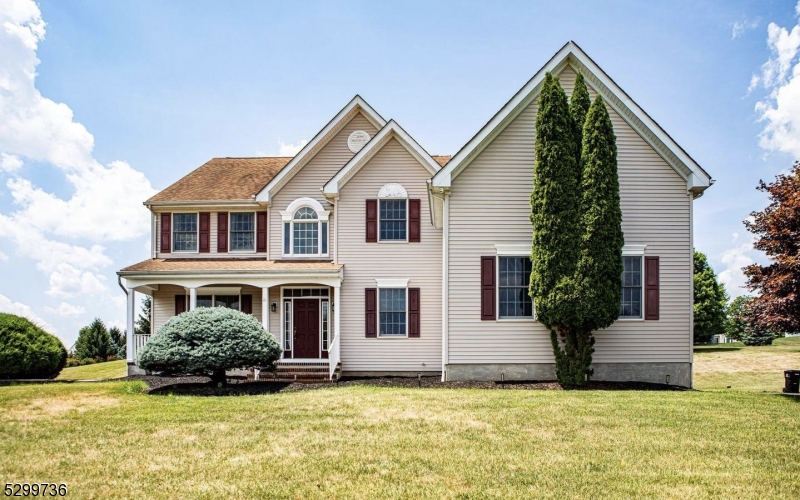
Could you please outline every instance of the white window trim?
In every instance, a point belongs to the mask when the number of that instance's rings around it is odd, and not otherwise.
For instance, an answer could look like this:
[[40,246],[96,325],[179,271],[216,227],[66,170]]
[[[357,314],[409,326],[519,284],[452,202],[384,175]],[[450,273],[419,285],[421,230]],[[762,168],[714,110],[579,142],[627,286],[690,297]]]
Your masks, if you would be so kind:
[[[641,276],[640,287],[640,317],[628,317],[618,316],[617,321],[630,322],[645,321],[644,316],[645,301],[644,292],[644,281],[645,277],[644,260],[644,250],[646,245],[632,245],[630,246],[626,245],[623,249],[623,257],[640,257],[640,263]],[[623,287],[621,283],[621,291]]]
[[[319,358],[310,358],[313,359],[327,359],[322,357],[323,345],[322,301],[328,301],[328,341],[330,345],[332,338],[332,325],[331,320],[333,310],[331,306],[333,300],[331,287],[323,286],[281,286],[279,290],[279,299],[280,309],[279,316],[281,348],[282,348],[281,359],[302,359],[295,357],[293,329],[294,319],[294,299],[319,299],[320,303],[319,312]],[[284,289],[313,289],[328,290],[329,295],[325,297],[321,296],[297,297],[284,297]],[[290,350],[285,348],[286,335],[285,312],[285,305],[288,300],[292,313],[289,319],[289,338]],[[285,352],[288,350],[292,353],[292,358],[285,358]]]
[[[378,238],[378,243],[391,244],[404,244],[409,242],[409,203],[408,198],[390,197],[378,198],[377,216],[378,228],[377,226]],[[406,207],[406,216],[405,220],[406,226],[406,239],[396,239],[386,240],[381,238],[381,228],[380,205],[381,201],[405,201]]]
[[[257,253],[257,213],[254,211],[229,211],[228,214],[228,248],[228,253],[247,254],[253,254]],[[235,213],[253,213],[253,250],[232,250],[232,237],[231,214]]]
[[[199,228],[200,224],[199,217],[199,212],[172,212],[170,218],[171,228],[171,249],[172,253],[199,253]],[[195,250],[175,250],[175,245],[174,241],[175,231],[174,216],[177,214],[196,214],[196,246]]]
[[[496,288],[495,306],[496,314],[496,321],[513,323],[514,322],[527,323],[536,322],[536,313],[534,301],[531,298],[532,304],[532,316],[528,317],[521,316],[505,317],[500,317],[499,297],[500,293],[499,272],[499,261],[501,257],[507,257],[526,258],[530,259],[530,247],[528,247],[527,253],[520,254],[519,251],[520,245],[507,245],[508,253],[498,254],[496,258],[496,263],[495,267],[496,274],[495,278]],[[503,245],[496,245],[498,252]],[[513,252],[514,248],[516,248],[518,252]]]
[[[388,183],[381,187],[378,194],[377,219],[377,223],[378,243],[387,243],[392,244],[409,242],[409,198],[407,190],[401,184],[395,183]],[[383,240],[380,236],[381,230],[380,203],[384,200],[391,201],[404,200],[406,204],[406,238],[403,240]]]
[[[312,259],[330,256],[331,226],[329,222],[330,211],[324,209],[320,203],[312,198],[300,198],[290,203],[285,211],[280,211],[281,217],[281,248],[282,256],[287,257]],[[313,219],[295,220],[294,215],[299,209],[305,207],[309,207],[317,213],[318,235],[318,248],[319,252],[315,254],[294,254],[294,242],[293,232],[295,222],[306,223],[313,223]],[[328,223],[327,232],[327,252],[322,254],[322,223]],[[285,253],[286,223],[289,223],[289,253]]]
[[[376,305],[376,337],[380,339],[405,339],[409,338],[409,312],[408,289],[408,279],[393,279],[377,279],[375,280],[378,286],[377,290]],[[380,289],[405,289],[405,335],[381,335],[380,330],[381,323],[380,320]]]
[[495,244],[496,252],[497,256],[510,257],[515,257],[526,256],[530,257],[532,249],[532,242],[527,243],[505,243]]

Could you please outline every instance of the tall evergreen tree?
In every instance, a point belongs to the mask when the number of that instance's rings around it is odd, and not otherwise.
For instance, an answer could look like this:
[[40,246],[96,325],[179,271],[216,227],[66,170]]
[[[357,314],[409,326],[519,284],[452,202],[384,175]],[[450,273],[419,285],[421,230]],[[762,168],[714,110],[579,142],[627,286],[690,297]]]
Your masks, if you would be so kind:
[[127,346],[126,345],[126,334],[121,331],[118,327],[114,326],[114,327],[109,328],[108,332],[111,339],[112,344],[112,348],[113,354],[120,358],[124,358],[126,355]]
[[728,298],[724,288],[717,280],[716,274],[708,263],[707,258],[704,253],[694,250],[694,343],[709,343],[714,335],[725,332],[726,308]]
[[[569,104],[570,108],[570,113],[572,117],[575,131],[575,144],[578,149],[577,154],[580,159],[583,146],[583,131],[588,113],[591,105],[591,99],[582,72],[578,72],[574,85]],[[582,175],[583,166],[579,175]]]
[[583,378],[591,373],[591,357],[594,341],[592,331],[609,327],[619,316],[621,296],[622,250],[624,243],[617,162],[616,140],[610,117],[602,96],[597,96],[589,110],[583,127],[581,201],[580,207],[582,236],[580,248],[581,252],[576,271],[575,279],[579,304],[574,313],[580,320],[580,328],[577,332],[579,349],[575,365],[577,370],[572,376]]
[[142,335],[151,335],[152,303],[152,299],[150,296],[146,296],[142,302],[141,311],[135,325],[135,333]]
[[[530,283],[530,293],[535,305],[537,319],[551,330],[551,339],[558,369],[567,366],[578,348],[575,336],[577,297],[575,292],[574,273],[580,250],[580,204],[581,200],[579,188],[580,169],[575,142],[575,130],[566,94],[557,78],[547,72],[543,83],[536,122],[534,184],[531,199],[531,222],[533,226],[533,243],[531,257],[533,264]],[[559,343],[559,334],[564,344],[564,350]]]
[[113,354],[113,348],[110,336],[105,325],[99,318],[95,318],[95,320],[88,326],[81,328],[79,335],[74,348],[76,356],[81,359],[90,358],[99,358],[105,361],[109,355]]
[[742,341],[748,326],[748,306],[753,297],[748,296],[738,296],[729,304],[726,310],[725,335],[730,339],[738,341]]

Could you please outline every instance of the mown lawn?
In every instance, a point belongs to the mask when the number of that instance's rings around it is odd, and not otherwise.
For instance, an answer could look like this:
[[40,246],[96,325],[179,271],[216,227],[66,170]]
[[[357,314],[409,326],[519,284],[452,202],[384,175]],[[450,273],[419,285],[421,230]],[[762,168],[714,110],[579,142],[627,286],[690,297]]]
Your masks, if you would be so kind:
[[800,337],[777,338],[771,346],[747,347],[740,343],[696,346],[694,350],[694,387],[701,390],[710,390],[725,389],[729,386],[734,390],[780,392],[784,386],[784,378],[783,371],[789,369],[800,369]]
[[222,397],[144,396],[142,382],[0,386],[0,482],[67,482],[72,498],[359,498],[800,498],[800,400],[745,392],[554,391],[405,389],[354,386],[260,396]]
[[117,378],[125,377],[127,373],[126,366],[126,360],[118,360],[116,361],[106,362],[89,365],[67,368],[63,369],[57,378],[68,380],[91,380]]

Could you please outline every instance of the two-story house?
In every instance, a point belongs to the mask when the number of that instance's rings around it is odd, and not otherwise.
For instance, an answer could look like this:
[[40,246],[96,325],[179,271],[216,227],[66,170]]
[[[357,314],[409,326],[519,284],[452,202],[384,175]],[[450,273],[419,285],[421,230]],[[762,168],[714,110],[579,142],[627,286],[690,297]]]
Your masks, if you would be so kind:
[[202,306],[231,307],[258,317],[284,348],[282,363],[326,367],[330,373],[415,375],[437,373],[447,380],[554,379],[555,373],[548,331],[535,320],[535,306],[527,294],[532,230],[529,220],[538,93],[546,71],[556,74],[569,94],[578,71],[584,74],[592,96],[602,95],[608,105],[616,134],[625,244],[623,290],[619,321],[596,334],[595,379],[635,380],[691,386],[692,340],[692,201],[713,183],[709,176],[575,44],[568,43],[454,156],[431,156],[393,120],[387,121],[357,95],[293,158],[214,158],[145,202],[152,213],[152,258],[120,270],[128,289],[128,373],[136,373],[135,354],[149,336],[133,335],[136,292],[153,296],[153,333],[173,315]]

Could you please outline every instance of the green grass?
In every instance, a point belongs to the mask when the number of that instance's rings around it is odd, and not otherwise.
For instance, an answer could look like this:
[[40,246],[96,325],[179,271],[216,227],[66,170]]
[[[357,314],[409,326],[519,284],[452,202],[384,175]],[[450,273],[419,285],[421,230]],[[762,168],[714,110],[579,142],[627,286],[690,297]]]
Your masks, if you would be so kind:
[[701,390],[726,390],[729,385],[732,390],[780,392],[784,386],[784,378],[783,371],[787,369],[800,369],[800,337],[776,339],[772,346],[747,347],[740,343],[697,346],[694,349],[694,387]]
[[126,368],[126,360],[119,360],[76,367],[66,368],[58,375],[57,379],[76,380],[90,380],[105,379],[125,377],[127,373]]
[[800,431],[800,400],[745,392],[533,391],[398,389],[353,386],[261,396],[219,397],[152,396],[141,394],[142,382],[0,386],[0,477],[3,482],[66,482],[73,498],[451,498],[800,498],[798,438]]

